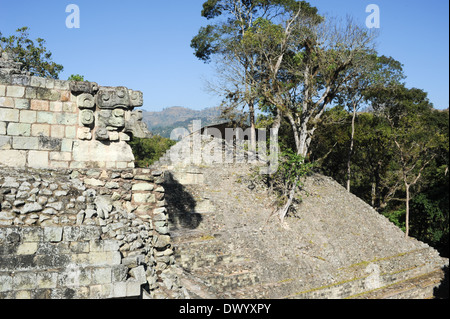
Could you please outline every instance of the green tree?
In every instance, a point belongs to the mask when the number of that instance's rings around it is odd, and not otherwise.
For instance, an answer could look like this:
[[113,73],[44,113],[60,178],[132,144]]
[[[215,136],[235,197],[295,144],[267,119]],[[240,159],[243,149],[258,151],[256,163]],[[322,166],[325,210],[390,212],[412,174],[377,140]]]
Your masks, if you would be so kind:
[[317,9],[305,1],[285,0],[278,1],[210,0],[205,3],[203,15],[209,19],[213,19],[227,13],[232,17],[218,25],[211,25],[201,30],[198,37],[194,38],[193,45],[199,58],[207,60],[211,54],[234,53],[227,56],[233,61],[239,60],[242,68],[231,68],[231,74],[239,69],[236,78],[244,82],[244,88],[237,86],[239,93],[233,92],[232,97],[249,96],[256,99],[261,110],[266,111],[274,116],[272,129],[277,137],[283,118],[287,119],[291,127],[297,154],[306,160],[310,143],[319,122],[329,104],[333,101],[345,82],[357,74],[350,68],[360,53],[370,51],[373,37],[366,28],[356,26],[352,21],[340,24],[330,19],[325,19],[319,15]]
[[356,128],[356,121],[359,110],[364,107],[368,107],[367,100],[367,94],[372,90],[376,90],[376,88],[397,85],[405,78],[403,72],[401,63],[390,57],[382,56],[377,56],[375,52],[368,54],[363,51],[355,60],[350,69],[354,76],[350,77],[348,81],[344,84],[344,88],[338,94],[338,100],[341,105],[345,105],[348,111],[352,116],[351,135],[348,152],[347,171],[347,190],[351,192],[352,168],[352,157],[354,152]]
[[22,69],[31,73],[31,75],[36,76],[58,79],[59,73],[63,70],[63,66],[52,61],[52,53],[45,48],[46,42],[43,38],[37,38],[36,41],[29,39],[29,27],[23,27],[16,30],[17,35],[12,35],[8,37],[2,36],[0,31],[0,44],[4,50],[10,52],[14,56],[16,61],[22,63]]
[[386,118],[391,130],[391,136],[393,143],[393,151],[396,156],[397,168],[396,172],[397,180],[402,182],[405,193],[406,213],[405,220],[405,234],[408,238],[410,231],[410,206],[413,195],[413,189],[418,183],[423,176],[424,170],[434,159],[437,155],[436,151],[438,147],[439,140],[443,138],[442,134],[436,129],[436,126],[430,126],[429,122],[432,112],[432,106],[427,98],[427,94],[423,91],[419,89],[408,89],[403,86],[396,86],[393,92],[389,92],[390,88],[383,88],[380,93],[381,97],[389,97],[384,103],[379,104],[383,99],[377,101],[374,107],[380,115]]
[[83,82],[88,80],[85,80],[83,75],[75,74],[73,74],[69,76],[68,81],[76,81]]
[[151,138],[145,139],[137,138],[133,137],[132,141],[130,142],[135,158],[135,162],[137,167],[149,167],[161,157],[172,146],[176,144],[176,142],[158,135],[156,135]]

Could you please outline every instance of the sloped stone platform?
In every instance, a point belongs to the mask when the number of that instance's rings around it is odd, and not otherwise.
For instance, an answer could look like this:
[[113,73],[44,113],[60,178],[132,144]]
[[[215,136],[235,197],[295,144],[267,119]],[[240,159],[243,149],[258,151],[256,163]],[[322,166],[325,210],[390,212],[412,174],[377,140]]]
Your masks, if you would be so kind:
[[[183,270],[180,277],[191,297],[208,299],[219,298],[246,299],[262,298],[281,299],[334,299],[431,298],[444,277],[442,268],[448,264],[448,259],[441,258],[436,250],[412,238],[406,239],[403,232],[361,200],[348,192],[334,180],[317,174],[308,178],[300,195],[304,200],[295,206],[296,214],[288,218],[284,227],[274,218],[269,218],[274,210],[273,199],[262,186],[253,183],[251,166],[243,165],[215,165],[178,170],[164,184],[168,195],[167,199],[171,222],[171,233],[174,241],[177,264]],[[190,184],[186,176],[190,171],[195,172],[197,184]]]

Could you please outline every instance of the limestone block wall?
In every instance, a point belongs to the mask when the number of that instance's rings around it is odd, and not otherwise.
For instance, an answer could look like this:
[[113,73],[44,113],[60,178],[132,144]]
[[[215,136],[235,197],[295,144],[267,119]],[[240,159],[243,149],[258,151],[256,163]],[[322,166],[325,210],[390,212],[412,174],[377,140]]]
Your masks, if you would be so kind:
[[157,170],[135,169],[114,170],[88,169],[69,170],[65,169],[45,170],[12,168],[0,165],[0,298],[64,299],[151,298],[165,298],[170,291],[170,297],[184,297],[176,275],[171,271],[175,261],[169,231],[164,189],[161,185],[164,178],[163,173]]
[[21,74],[7,74],[0,72],[0,163],[8,166],[40,168],[98,168],[121,169],[134,167],[134,157],[130,147],[127,143],[133,135],[139,137],[146,137],[149,133],[141,121],[142,113],[134,109],[143,105],[143,96],[141,92],[130,90],[124,87],[99,87],[97,83],[64,81],[37,77]]

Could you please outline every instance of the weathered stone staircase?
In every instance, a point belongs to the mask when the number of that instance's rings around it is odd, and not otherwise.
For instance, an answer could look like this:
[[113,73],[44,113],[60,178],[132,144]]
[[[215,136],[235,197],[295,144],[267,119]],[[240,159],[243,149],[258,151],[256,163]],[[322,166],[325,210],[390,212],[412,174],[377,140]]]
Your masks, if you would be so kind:
[[[248,171],[238,168],[199,167],[178,171],[165,183],[171,226],[171,234],[175,248],[176,262],[180,269],[178,274],[182,284],[192,298],[213,299],[419,299],[436,298],[436,289],[444,279],[443,267],[449,261],[441,258],[434,249],[413,239],[404,240],[402,232],[354,196],[350,195],[336,183],[323,177],[312,178],[308,184],[310,196],[298,209],[305,217],[289,218],[288,230],[283,228],[276,220],[266,221],[272,210],[269,204],[270,198],[264,190],[249,188],[246,178]],[[327,198],[327,192],[333,193],[333,198]],[[350,212],[348,216],[343,213],[352,210],[359,213]]]

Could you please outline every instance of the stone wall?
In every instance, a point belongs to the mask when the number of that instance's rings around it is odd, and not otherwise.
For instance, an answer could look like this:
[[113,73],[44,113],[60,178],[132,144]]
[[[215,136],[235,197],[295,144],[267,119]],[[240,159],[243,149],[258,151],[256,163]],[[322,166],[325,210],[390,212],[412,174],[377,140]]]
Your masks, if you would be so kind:
[[165,202],[165,190],[161,185],[164,177],[162,172],[142,169],[108,170],[54,170],[16,169],[0,166],[0,298],[66,299],[125,298],[163,298],[170,290],[170,297],[182,296],[182,292],[171,270],[174,260],[171,239],[168,233],[168,220]]
[[142,120],[142,112],[134,109],[143,105],[143,96],[141,92],[130,90],[124,87],[102,87],[93,82],[80,82],[66,81],[37,77],[24,74],[5,52],[0,53],[0,163],[10,166],[40,168],[102,168],[121,169],[134,167],[134,157],[128,142],[132,136],[141,137],[150,136]]

